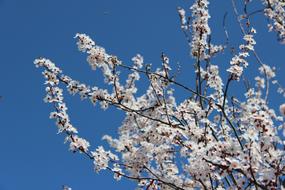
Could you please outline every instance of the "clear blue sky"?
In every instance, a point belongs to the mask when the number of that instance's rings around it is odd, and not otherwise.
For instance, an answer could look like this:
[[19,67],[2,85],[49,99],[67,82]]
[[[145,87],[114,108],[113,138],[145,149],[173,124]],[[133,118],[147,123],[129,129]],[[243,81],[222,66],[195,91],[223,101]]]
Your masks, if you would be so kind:
[[[192,66],[193,61],[187,56],[189,52],[185,38],[179,28],[179,21],[176,9],[179,5],[188,8],[193,1],[171,0],[100,0],[0,0],[0,93],[3,97],[0,101],[0,145],[0,190],[11,190],[30,189],[52,190],[61,189],[62,184],[69,184],[74,190],[109,189],[134,189],[135,184],[125,180],[116,183],[109,172],[103,172],[99,175],[93,172],[92,162],[79,154],[73,154],[68,151],[68,146],[63,143],[65,137],[56,134],[57,130],[53,121],[48,119],[51,106],[43,103],[44,91],[43,79],[40,71],[34,67],[33,60],[41,55],[50,58],[70,76],[88,84],[102,84],[100,76],[91,71],[85,60],[85,55],[77,51],[76,43],[73,38],[78,31],[90,35],[99,44],[105,47],[107,51],[129,64],[131,57],[138,53],[143,55],[147,63],[160,64],[160,55],[162,51],[168,54],[173,63],[180,62],[183,68],[180,79],[189,84],[194,84],[191,80]],[[68,104],[72,122],[79,130],[81,135],[90,140],[93,148],[100,144],[107,145],[100,140],[103,134],[116,135],[116,130],[123,118],[123,114],[113,109],[104,112],[93,106],[87,101],[81,102],[78,97],[67,96],[66,100]],[[279,45],[276,41],[275,34],[266,32],[266,23],[264,17],[259,17],[261,21],[253,20],[258,32],[257,37],[257,49],[265,63],[276,66],[280,75],[279,79],[285,86],[284,68],[284,46]],[[216,6],[213,1],[211,26],[217,27],[213,30],[213,41],[217,43],[225,42],[221,23],[225,11],[232,11],[229,1],[218,1]],[[237,45],[241,36],[239,29],[231,14],[228,14],[228,24],[232,45]],[[222,56],[213,62],[224,68],[228,67],[230,56]],[[270,95],[271,102],[274,107],[285,101],[281,96]],[[249,76],[256,68],[254,60],[249,68]],[[258,5],[249,8],[253,10],[257,9]]]

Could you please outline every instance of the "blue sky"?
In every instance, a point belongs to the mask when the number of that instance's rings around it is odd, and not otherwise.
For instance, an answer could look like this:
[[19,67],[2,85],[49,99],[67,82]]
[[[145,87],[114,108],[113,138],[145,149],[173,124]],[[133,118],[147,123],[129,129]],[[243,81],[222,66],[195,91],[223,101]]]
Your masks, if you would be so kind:
[[[131,58],[137,53],[141,53],[147,63],[160,64],[160,54],[165,51],[174,65],[178,61],[183,68],[179,80],[194,85],[190,76],[193,71],[192,63],[186,41],[179,27],[179,20],[175,7],[180,6],[187,8],[193,1],[172,0],[167,1],[163,0],[100,0],[0,0],[0,88],[0,93],[3,97],[0,101],[0,142],[1,146],[0,159],[0,190],[39,189],[43,190],[60,189],[63,184],[67,184],[73,187],[73,190],[102,189],[134,189],[135,184],[126,180],[116,182],[109,172],[103,172],[99,175],[93,172],[92,162],[79,154],[73,154],[68,151],[68,146],[63,143],[65,137],[56,134],[57,130],[53,121],[48,119],[51,106],[43,103],[44,91],[43,79],[40,71],[34,67],[33,60],[41,55],[50,58],[70,76],[88,84],[103,84],[100,75],[94,73],[87,65],[85,55],[77,51],[76,43],[73,38],[77,32],[85,33],[89,35],[109,52],[116,55],[127,64],[131,63]],[[66,96],[72,122],[80,130],[80,134],[91,142],[93,148],[100,144],[107,145],[100,140],[103,134],[116,135],[116,131],[123,118],[123,113],[113,109],[103,111],[86,101],[81,102],[78,97]],[[257,50],[266,64],[277,66],[279,76],[279,81],[285,85],[284,68],[284,47],[277,43],[274,33],[267,33],[265,18],[258,16],[252,21],[258,32],[256,37],[258,45]],[[210,10],[212,14],[211,26],[213,26],[213,43],[224,43],[224,36],[222,28],[222,19],[225,12],[233,12],[228,0],[223,2],[219,4],[213,4]],[[232,14],[229,13],[227,23],[229,29],[231,45],[237,46],[240,41],[241,34]],[[213,61],[222,68],[228,67],[230,56],[226,53]],[[271,105],[275,108],[285,101],[282,97],[273,93],[270,97]],[[256,64],[253,59],[248,71],[249,78],[256,69]],[[249,10],[259,9],[260,5],[252,5]],[[232,93],[239,92],[235,89]]]

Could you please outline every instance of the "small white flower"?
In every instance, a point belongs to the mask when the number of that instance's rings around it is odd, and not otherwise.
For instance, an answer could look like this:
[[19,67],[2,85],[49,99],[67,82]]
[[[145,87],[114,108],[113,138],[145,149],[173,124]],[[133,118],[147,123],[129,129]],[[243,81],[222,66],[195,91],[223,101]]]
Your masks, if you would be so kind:
[[79,51],[86,52],[86,50],[90,50],[94,45],[95,47],[95,42],[88,36],[85,34],[81,34],[77,33],[74,38],[78,38],[78,42],[77,43]]
[[177,9],[180,19],[182,29],[187,29],[186,26],[187,21],[186,20],[186,15],[185,17],[186,12],[183,8],[179,7]]
[[281,114],[284,116],[285,116],[285,103],[281,105],[280,105],[279,109]]
[[68,185],[63,185],[63,190],[71,190],[73,189],[67,186]]

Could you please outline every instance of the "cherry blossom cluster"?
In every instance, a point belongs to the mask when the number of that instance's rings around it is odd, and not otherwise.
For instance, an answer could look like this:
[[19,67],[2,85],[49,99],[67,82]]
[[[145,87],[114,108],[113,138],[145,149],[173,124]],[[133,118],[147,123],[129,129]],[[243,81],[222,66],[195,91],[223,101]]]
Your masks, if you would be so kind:
[[196,0],[194,4],[190,7],[191,13],[192,11],[192,17],[193,19],[191,27],[188,26],[185,14],[185,10],[181,8],[178,8],[178,12],[181,20],[181,25],[182,29],[186,30],[188,29],[192,29],[191,54],[194,57],[198,58],[202,60],[207,59],[211,56],[223,50],[224,47],[220,45],[213,45],[209,43],[209,37],[211,33],[211,30],[208,23],[210,16],[208,9],[209,0]]
[[200,59],[204,59],[207,57],[208,41],[208,37],[211,33],[211,30],[208,24],[208,21],[210,17],[208,10],[208,4],[209,4],[208,0],[196,0],[194,4],[192,5],[190,9],[192,10],[192,16],[194,19],[192,22],[192,36],[193,34],[191,45],[192,49],[191,52],[194,57],[199,57]]
[[85,152],[87,151],[89,146],[89,142],[84,139],[77,136],[78,131],[71,123],[69,117],[67,113],[67,108],[63,98],[62,89],[58,87],[59,81],[58,76],[62,71],[57,67],[50,60],[43,58],[39,58],[34,61],[35,67],[45,67],[43,74],[46,79],[45,85],[47,85],[46,90],[47,94],[43,101],[48,103],[52,103],[55,109],[56,110],[50,113],[50,118],[56,120],[56,124],[58,128],[58,133],[65,132],[67,135],[66,142],[70,142],[70,150],[75,152],[79,150]]
[[239,54],[234,56],[230,62],[231,67],[227,70],[230,73],[233,80],[239,80],[243,72],[244,68],[248,67],[248,63],[245,58],[249,56],[249,51],[250,51],[254,50],[254,46],[256,43],[253,37],[253,34],[256,33],[255,29],[251,29],[250,33],[245,35],[244,36],[243,38],[246,43],[239,46],[240,51]]
[[[107,92],[102,90],[95,87],[91,89],[86,85],[74,80],[67,76],[63,75],[61,70],[57,67],[50,60],[43,58],[39,58],[34,61],[36,67],[45,67],[43,74],[46,79],[45,85],[47,85],[46,90],[47,94],[43,101],[53,104],[55,111],[50,113],[50,118],[56,120],[56,124],[58,128],[58,133],[65,133],[66,135],[65,142],[69,142],[69,148],[73,153],[78,151],[85,154],[94,160],[96,171],[99,171],[107,168],[109,160],[115,161],[119,159],[109,151],[105,151],[103,147],[99,147],[93,152],[88,150],[90,145],[86,139],[82,138],[77,135],[78,131],[71,123],[69,117],[67,113],[67,108],[63,98],[62,89],[58,87],[60,81],[66,85],[68,91],[73,95],[78,93],[82,99],[90,98],[90,100],[93,104],[98,99],[106,99],[110,96]],[[120,171],[116,165],[114,165],[114,171]],[[102,100],[102,107],[106,106],[109,103],[104,103]],[[83,48],[82,43],[80,44],[77,45]],[[139,60],[136,65],[140,64]],[[119,177],[121,175],[116,175]]]
[[187,30],[188,29],[188,25],[187,21],[186,12],[183,8],[179,7],[177,9],[179,16],[181,24],[181,28],[184,30]]
[[270,80],[273,85],[277,86],[277,91],[278,93],[283,95],[284,98],[285,96],[285,90],[284,88],[277,79],[276,76],[276,72],[275,74],[276,68],[274,67],[270,67],[269,65],[263,64],[259,67],[259,71],[262,76],[256,76],[255,78],[256,82],[256,86],[259,88],[265,88],[266,86],[266,94],[268,97]]
[[270,23],[268,25],[270,31],[274,30],[275,31],[277,32],[278,38],[281,42],[281,43],[285,43],[285,11],[284,6],[285,8],[285,2],[280,0],[263,0],[263,4],[267,5],[266,6],[266,8],[264,10],[264,14],[270,19]]
[[223,84],[224,86],[222,79],[219,74],[219,67],[216,65],[213,64],[206,68],[208,70],[204,71],[202,67],[201,70],[201,77],[206,81],[206,85],[210,88],[214,89],[215,91],[215,92],[211,94],[211,98],[215,99],[216,100],[221,104],[222,104],[223,98]]
[[[192,55],[195,59],[195,71],[196,79],[193,86],[188,86],[179,82],[172,69],[170,58],[162,52],[161,57],[161,67],[154,69],[152,65],[144,63],[143,57],[138,54],[132,58],[132,64],[125,64],[116,56],[110,54],[102,47],[98,45],[87,34],[76,34],[78,50],[86,54],[88,63],[94,71],[101,71],[105,82],[104,87],[87,85],[66,75],[53,63],[49,59],[41,58],[35,60],[36,67],[41,67],[45,78],[46,94],[44,101],[53,105],[54,111],[50,113],[50,118],[55,120],[58,128],[58,132],[66,135],[66,139],[72,152],[80,152],[94,161],[94,171],[109,170],[113,173],[116,180],[125,178],[136,181],[139,189],[158,190],[223,189],[280,189],[285,172],[285,148],[284,144],[285,125],[283,119],[285,115],[285,103],[280,103],[279,111],[280,115],[270,107],[268,97],[270,80],[273,84],[279,84],[276,77],[275,68],[265,64],[261,64],[255,77],[255,86],[246,86],[245,91],[241,90],[233,93],[228,90],[233,80],[239,85],[243,85],[240,79],[248,65],[247,59],[250,51],[256,54],[254,47],[256,43],[253,37],[255,30],[251,29],[243,37],[245,43],[239,46],[240,52],[231,59],[227,71],[231,74],[224,82],[219,66],[214,64],[214,55],[227,47],[213,45],[208,42],[211,31],[208,24],[209,14],[207,0],[196,0],[190,9],[194,20],[189,28],[185,9],[177,8],[183,31],[192,29],[192,36],[190,46]],[[103,140],[107,141],[113,152],[100,146],[92,150],[88,141],[78,135],[78,131],[70,122],[63,96],[63,89],[59,86],[65,86],[70,95],[77,95],[83,100],[88,100],[95,106],[99,103],[102,109],[114,107],[124,112],[125,117],[119,129],[117,137],[103,135]],[[142,95],[138,95],[136,81],[143,79],[142,74],[146,80],[147,88]],[[184,100],[176,100],[175,96],[178,89],[183,90],[187,95]],[[125,77],[119,73],[123,70],[127,72]]]

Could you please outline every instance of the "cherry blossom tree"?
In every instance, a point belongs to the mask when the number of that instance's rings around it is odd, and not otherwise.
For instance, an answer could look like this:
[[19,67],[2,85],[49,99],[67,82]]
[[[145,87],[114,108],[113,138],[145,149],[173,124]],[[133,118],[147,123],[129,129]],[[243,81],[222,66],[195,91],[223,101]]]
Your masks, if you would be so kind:
[[[137,182],[138,189],[160,189],[164,190],[173,189],[179,190],[200,189],[280,189],[285,173],[284,128],[285,104],[280,103],[280,110],[275,110],[270,107],[269,102],[270,85],[276,85],[279,93],[285,95],[284,90],[276,78],[275,67],[264,64],[256,51],[255,30],[250,21],[255,14],[260,13],[267,17],[269,30],[277,34],[277,40],[281,43],[285,43],[285,2],[281,0],[261,0],[262,9],[249,13],[246,8],[252,1],[244,0],[243,12],[239,12],[234,0],[232,0],[233,10],[243,36],[243,42],[228,61],[227,76],[221,76],[219,65],[214,64],[214,56],[224,56],[228,44],[211,44],[211,30],[208,23],[210,17],[208,0],[195,0],[189,9],[178,8],[178,15],[180,19],[181,29],[186,38],[190,48],[190,55],[194,62],[194,72],[195,80],[192,86],[184,85],[176,79],[176,73],[171,69],[177,65],[171,63],[169,58],[165,53],[161,54],[162,67],[154,69],[150,64],[145,64],[142,55],[137,54],[132,58],[133,64],[125,64],[116,56],[110,54],[85,34],[76,34],[78,50],[87,54],[87,61],[93,70],[101,70],[107,88],[90,86],[74,79],[67,75],[50,60],[42,57],[34,61],[36,67],[42,68],[45,81],[46,91],[45,102],[52,104],[54,110],[50,114],[50,118],[55,120],[59,133],[63,133],[71,151],[81,153],[94,162],[95,171],[108,170],[113,173],[116,180],[124,178]],[[100,146],[92,150],[88,141],[79,135],[78,130],[73,126],[69,117],[63,95],[63,86],[72,95],[78,94],[82,100],[88,100],[95,106],[99,106],[103,109],[114,107],[125,113],[125,118],[119,128],[118,139],[106,135],[102,138],[107,141],[111,148],[107,150]],[[254,87],[244,83],[244,71],[250,63],[248,56],[252,56],[259,67],[253,82]],[[136,83],[143,75],[149,87],[143,95],[138,96]],[[177,89],[183,90],[188,97],[182,101],[177,101],[174,94]],[[238,95],[230,94],[229,87],[234,83],[242,87]],[[127,79],[123,81],[120,71],[128,72]],[[228,39],[228,32],[224,26],[225,35]]]

